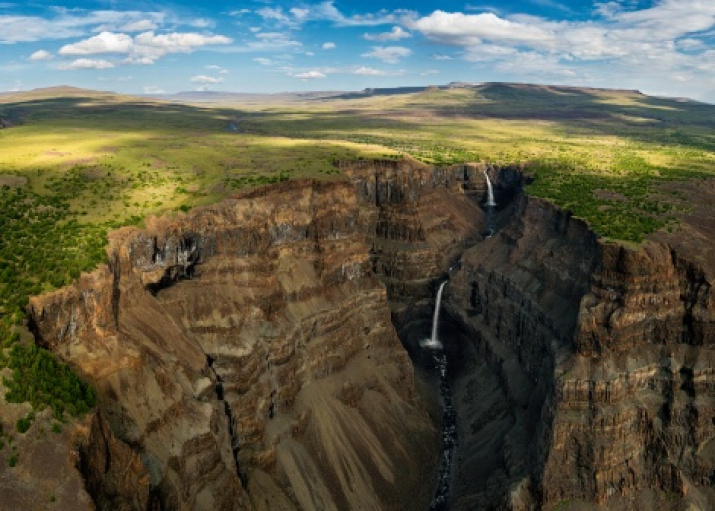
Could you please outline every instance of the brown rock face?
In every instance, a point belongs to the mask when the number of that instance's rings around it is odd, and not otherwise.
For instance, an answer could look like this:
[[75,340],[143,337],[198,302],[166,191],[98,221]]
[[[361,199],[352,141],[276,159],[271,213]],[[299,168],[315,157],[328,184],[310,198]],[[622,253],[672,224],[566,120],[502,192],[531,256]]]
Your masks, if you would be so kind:
[[677,246],[649,242],[635,249],[597,241],[582,222],[574,220],[543,201],[523,198],[509,223],[496,235],[464,253],[461,270],[455,273],[447,289],[446,305],[465,364],[457,372],[455,389],[462,448],[454,497],[455,509],[590,507],[602,506],[609,509],[681,508],[687,504],[698,510],[714,507],[715,453],[715,372],[714,368],[715,312],[711,271],[679,253]]
[[482,213],[464,193],[455,194],[464,169],[441,171],[406,162],[345,170],[352,181],[336,183],[294,182],[252,192],[179,218],[148,220],[146,230],[124,228],[111,235],[110,265],[83,277],[76,286],[31,300],[30,324],[39,342],[67,361],[96,386],[101,403],[81,463],[90,493],[100,507],[183,509],[410,509],[428,505],[438,448],[437,431],[414,391],[411,364],[394,331],[385,288],[372,269],[405,283],[419,280],[427,290],[430,276],[442,271],[444,259],[476,235],[474,218]]
[[[662,235],[636,249],[599,241],[586,225],[544,201],[523,196],[519,169],[466,165],[440,169],[403,161],[344,164],[345,182],[292,182],[253,191],[175,219],[150,219],[145,230],[126,228],[111,235],[109,266],[83,276],[76,286],[32,299],[28,319],[38,341],[68,362],[96,386],[101,403],[80,453],[87,488],[99,508],[140,509],[426,509],[433,491],[440,436],[416,391],[413,368],[397,336],[412,350],[430,327],[436,286],[450,274],[444,295],[441,338],[448,353],[459,436],[451,500],[451,509],[648,509],[715,508],[715,372],[713,354],[715,339],[712,251]],[[493,181],[499,206],[488,214],[477,205],[485,199],[484,169]],[[712,229],[709,206],[689,231],[703,238]]]

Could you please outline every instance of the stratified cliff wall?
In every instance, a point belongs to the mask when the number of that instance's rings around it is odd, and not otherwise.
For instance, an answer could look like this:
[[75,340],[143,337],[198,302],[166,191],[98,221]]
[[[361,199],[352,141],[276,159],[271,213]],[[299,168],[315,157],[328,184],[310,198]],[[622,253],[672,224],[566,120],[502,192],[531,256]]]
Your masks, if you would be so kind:
[[[97,503],[133,508],[192,509],[410,509],[428,506],[439,449],[438,432],[414,390],[412,366],[392,324],[386,289],[375,274],[399,273],[404,283],[416,278],[424,283],[441,268],[446,253],[454,253],[476,236],[480,211],[458,185],[465,170],[440,171],[414,162],[379,162],[368,168],[344,169],[350,180],[333,183],[298,181],[254,191],[175,219],[149,219],[146,229],[124,228],[111,235],[109,266],[82,277],[78,285],[33,299],[28,312],[37,341],[71,364],[97,388],[100,401],[98,416],[82,451],[88,486]],[[402,261],[395,247],[410,248]]]
[[[686,251],[676,237],[631,248],[597,239],[586,224],[545,201],[524,195],[521,170],[473,164],[439,168],[407,160],[354,162],[340,166],[345,179],[339,182],[294,181],[256,190],[173,219],[150,219],[145,229],[125,228],[110,235],[110,265],[82,277],[77,285],[32,299],[28,319],[38,341],[68,362],[97,388],[100,403],[79,453],[89,492],[101,509],[426,509],[433,490],[439,450],[438,411],[428,409],[416,390],[413,368],[403,344],[415,355],[431,323],[436,286],[446,278],[441,338],[448,354],[459,432],[451,509],[583,509],[712,508],[715,473],[715,401],[713,269],[690,242]],[[486,170],[495,188],[497,208],[484,208]]]
[[444,297],[462,363],[454,387],[460,426],[461,453],[453,500],[453,509],[522,509],[602,506],[609,509],[680,509],[686,503],[696,509],[712,509],[715,477],[715,364],[715,310],[712,269],[678,252],[678,245],[649,242],[633,249],[596,239],[583,222],[571,218],[545,201],[521,196],[511,219],[497,234],[463,253],[461,268],[453,274]]

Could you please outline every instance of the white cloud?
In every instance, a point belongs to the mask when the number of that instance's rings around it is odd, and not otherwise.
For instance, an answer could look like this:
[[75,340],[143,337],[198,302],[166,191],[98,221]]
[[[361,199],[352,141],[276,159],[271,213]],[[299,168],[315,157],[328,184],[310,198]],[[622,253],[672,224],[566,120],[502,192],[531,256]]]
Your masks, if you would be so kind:
[[490,61],[501,58],[506,58],[515,55],[519,51],[513,47],[487,44],[481,44],[467,49],[464,55],[465,60],[474,62],[485,61]]
[[505,41],[516,43],[536,43],[543,44],[553,40],[555,36],[550,30],[546,30],[539,26],[516,22],[501,18],[490,12],[477,14],[450,13],[438,10],[429,15],[409,22],[409,27],[420,32],[428,38],[438,43],[464,46],[480,44],[483,39]]
[[401,10],[390,12],[383,10],[375,13],[347,16],[340,12],[335,6],[333,0],[329,0],[315,6],[310,7],[310,13],[304,16],[305,19],[310,19],[328,21],[332,22],[338,26],[376,26],[400,22],[403,18],[416,15],[413,11]]
[[115,67],[115,64],[106,60],[100,59],[94,59],[80,58],[68,63],[62,64],[58,66],[58,69],[63,70],[99,69],[107,69]]
[[421,72],[420,75],[422,76],[426,76],[439,74],[439,71],[437,70],[426,70],[428,71]]
[[165,92],[164,90],[156,86],[145,86],[144,85],[143,90],[145,94],[164,94]]
[[232,39],[221,35],[207,35],[190,32],[175,32],[157,35],[152,31],[141,33],[135,37],[134,42],[137,47],[153,48],[165,53],[187,53],[204,46],[217,44],[220,45],[232,43]]
[[257,57],[252,59],[254,61],[262,65],[266,66],[270,66],[276,64],[276,62],[275,61],[268,58],[261,57]]
[[389,46],[385,47],[377,46],[370,52],[362,54],[363,57],[375,58],[383,60],[384,62],[393,64],[398,62],[402,58],[408,57],[412,53],[410,49],[402,46]]
[[280,22],[285,23],[290,22],[290,17],[285,14],[282,8],[278,8],[264,7],[255,12],[265,20],[271,20]]
[[352,74],[366,76],[401,76],[405,74],[405,70],[381,70],[362,66],[364,67],[359,67],[352,70]]
[[395,41],[403,39],[413,37],[410,33],[398,26],[394,26],[390,32],[386,32],[382,33],[374,34],[365,33],[363,36],[366,40],[383,42],[388,41]]
[[190,21],[186,24],[194,28],[205,29],[210,28],[214,28],[215,24],[213,20],[205,18],[198,18]]
[[196,75],[198,76],[194,76],[189,80],[193,83],[204,84],[213,84],[222,83],[225,79],[204,75]]
[[123,54],[127,57],[118,63],[125,64],[151,64],[169,53],[189,53],[199,48],[210,45],[223,45],[231,43],[232,39],[219,35],[208,35],[191,32],[175,32],[164,34],[157,34],[153,31],[144,32],[133,37],[123,33],[104,32],[97,35],[60,48],[59,55],[90,55]]
[[307,18],[308,17],[310,13],[310,9],[302,8],[291,8],[289,12],[298,20],[302,20]]
[[155,30],[158,28],[158,24],[153,20],[148,19],[139,20],[127,23],[118,28],[119,30],[125,32],[140,32],[144,31]]
[[39,50],[30,55],[29,60],[34,61],[45,61],[53,59],[53,55],[49,52],[45,50]]
[[333,42],[327,42],[322,45],[322,46],[323,49],[327,50],[334,49],[336,48],[336,44]]
[[296,48],[302,46],[301,42],[296,41],[291,38],[289,33],[283,32],[262,32],[256,34],[255,38],[259,41],[249,43],[246,49],[250,51],[280,50],[290,48]]
[[[433,42],[458,48],[463,59],[505,74],[505,79],[535,79],[539,81],[554,79],[571,83],[587,83],[632,88],[645,88],[642,84],[697,80],[701,85],[690,84],[693,90],[712,89],[715,82],[715,66],[707,55],[715,35],[715,2],[699,0],[654,0],[649,8],[637,8],[643,2],[627,1],[596,3],[594,17],[589,20],[548,19],[527,14],[514,14],[504,17],[492,12],[470,13],[435,11],[425,16],[403,19],[403,25]],[[442,53],[431,57],[440,60],[450,58]],[[530,0],[545,5],[555,0]]]
[[55,7],[50,10],[54,16],[50,17],[15,15],[0,15],[0,44],[10,44],[20,42],[29,42],[45,40],[60,40],[87,36],[90,32],[117,31],[120,27],[147,20],[153,21],[157,25],[164,23],[167,15],[162,12],[124,11],[102,10],[90,11],[82,9],[70,9]]
[[310,71],[294,74],[292,76],[299,79],[304,80],[308,80],[321,79],[326,78],[326,74],[320,71],[316,70],[312,70]]
[[133,41],[131,37],[122,33],[114,33],[105,31],[98,35],[73,44],[66,45],[60,48],[59,55],[91,55],[113,53],[128,53],[133,45]]

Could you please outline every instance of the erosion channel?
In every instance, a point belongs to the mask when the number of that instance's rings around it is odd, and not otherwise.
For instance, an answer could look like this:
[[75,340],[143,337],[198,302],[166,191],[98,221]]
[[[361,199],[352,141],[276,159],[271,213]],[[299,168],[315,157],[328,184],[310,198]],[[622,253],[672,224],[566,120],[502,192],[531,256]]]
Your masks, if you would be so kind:
[[[405,160],[342,163],[343,181],[291,181],[247,192],[178,217],[148,219],[145,229],[123,228],[110,235],[109,264],[81,277],[76,285],[31,299],[28,321],[37,341],[67,362],[97,389],[99,404],[80,440],[78,468],[98,509],[284,509],[547,509],[577,504],[583,508],[714,507],[715,454],[713,266],[697,254],[666,238],[630,248],[598,239],[587,226],[547,202],[525,195],[521,169],[472,164],[440,168]],[[446,414],[458,441],[443,483],[437,484]],[[423,344],[431,335],[437,290],[446,279],[438,329],[443,365]],[[450,389],[455,413],[443,414],[444,384]]]

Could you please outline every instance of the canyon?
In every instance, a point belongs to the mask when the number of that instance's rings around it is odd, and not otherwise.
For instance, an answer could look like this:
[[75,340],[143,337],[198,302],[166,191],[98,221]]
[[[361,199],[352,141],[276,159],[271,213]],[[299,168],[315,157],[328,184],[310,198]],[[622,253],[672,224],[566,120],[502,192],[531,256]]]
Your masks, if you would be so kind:
[[[145,228],[123,228],[109,235],[109,264],[81,277],[75,285],[31,299],[27,322],[36,342],[64,360],[97,390],[99,404],[75,439],[84,487],[97,509],[429,509],[440,459],[442,418],[434,363],[419,343],[430,337],[437,290],[444,282],[439,338],[444,348],[459,437],[450,478],[449,509],[702,509],[715,507],[715,306],[711,200],[715,195],[712,179],[699,186],[694,210],[682,219],[684,237],[662,232],[637,247],[599,239],[584,222],[523,191],[529,175],[522,168],[472,164],[436,167],[409,160],[342,162],[340,181],[295,180],[243,192],[220,203],[176,216],[147,219]],[[487,175],[493,185],[495,207],[487,206]]]

